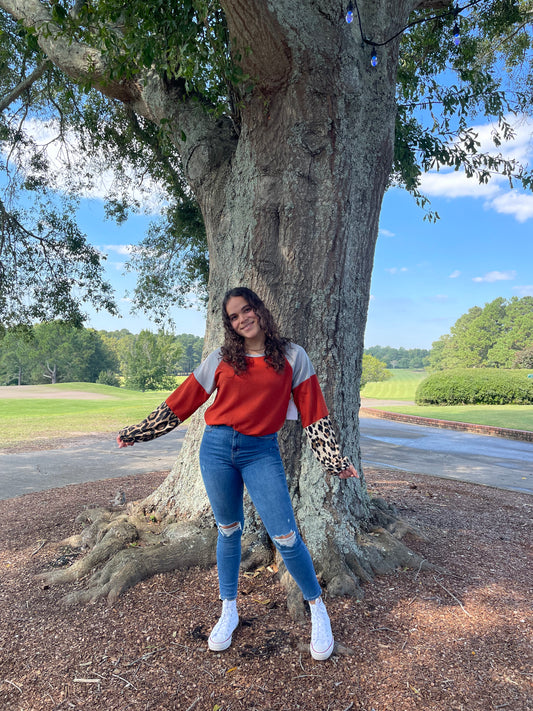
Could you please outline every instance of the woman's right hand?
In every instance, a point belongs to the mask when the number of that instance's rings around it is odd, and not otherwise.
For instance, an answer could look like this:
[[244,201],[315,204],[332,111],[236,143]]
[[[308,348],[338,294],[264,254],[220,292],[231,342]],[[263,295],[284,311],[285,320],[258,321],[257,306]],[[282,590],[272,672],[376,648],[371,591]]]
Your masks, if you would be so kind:
[[134,442],[124,442],[121,438],[119,434],[116,439],[119,448],[125,448],[123,447],[133,446]]

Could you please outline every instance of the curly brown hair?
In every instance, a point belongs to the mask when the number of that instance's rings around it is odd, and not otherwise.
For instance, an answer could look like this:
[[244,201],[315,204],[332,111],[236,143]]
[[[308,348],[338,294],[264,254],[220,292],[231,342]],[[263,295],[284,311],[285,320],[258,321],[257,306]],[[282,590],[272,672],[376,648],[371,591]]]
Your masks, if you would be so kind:
[[277,372],[281,372],[285,366],[285,348],[290,343],[290,339],[280,336],[273,316],[258,295],[250,289],[243,287],[238,287],[230,290],[225,294],[222,304],[222,317],[224,328],[224,343],[221,349],[223,360],[232,366],[236,374],[241,374],[247,370],[246,352],[244,345],[245,340],[234,329],[227,313],[227,302],[234,297],[243,297],[259,319],[259,324],[265,335],[265,359],[268,365]]

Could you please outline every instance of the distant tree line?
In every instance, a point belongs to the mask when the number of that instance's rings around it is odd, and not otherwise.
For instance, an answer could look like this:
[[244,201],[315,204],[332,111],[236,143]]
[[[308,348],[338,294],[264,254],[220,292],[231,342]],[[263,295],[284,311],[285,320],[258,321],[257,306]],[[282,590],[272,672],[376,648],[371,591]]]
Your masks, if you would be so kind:
[[403,369],[423,369],[429,364],[430,350],[414,348],[416,349],[395,348],[388,346],[381,346],[377,345],[364,350],[365,354],[370,355],[386,364],[387,368],[392,369],[396,368]]
[[365,353],[363,356],[361,381],[360,386],[361,391],[369,382],[381,382],[390,379],[392,375],[384,362],[369,354]]
[[513,297],[509,300],[500,297],[486,304],[483,308],[475,306],[459,318],[449,332],[433,343],[429,363],[431,370],[446,370],[454,368],[533,368],[533,296],[528,296],[521,298]]
[[13,327],[0,332],[0,385],[18,385],[69,382],[95,382],[117,386],[123,383],[128,388],[140,390],[168,389],[175,386],[174,375],[191,373],[201,360],[204,339],[188,334],[174,335],[161,331],[155,334],[145,329],[136,335],[125,329],[110,332],[82,327],[75,327],[60,321],[52,321],[31,326]]

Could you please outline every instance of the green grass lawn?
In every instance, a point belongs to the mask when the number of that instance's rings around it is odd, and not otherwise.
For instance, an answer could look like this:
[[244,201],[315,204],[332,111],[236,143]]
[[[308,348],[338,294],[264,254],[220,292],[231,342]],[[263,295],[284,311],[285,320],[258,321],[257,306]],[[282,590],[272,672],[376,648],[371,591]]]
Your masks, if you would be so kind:
[[90,383],[64,383],[55,385],[46,385],[42,388],[60,391],[75,390],[107,396],[107,399],[67,399],[59,398],[0,398],[0,425],[2,433],[1,446],[8,446],[37,438],[59,438],[76,436],[82,433],[101,432],[115,432],[127,425],[137,423],[158,406],[170,393],[166,391],[139,392]]
[[392,378],[384,382],[368,383],[361,392],[362,397],[382,399],[414,401],[415,393],[419,383],[427,377],[426,371],[397,369],[398,370],[391,370]]
[[[529,431],[533,431],[533,407],[529,405],[484,406],[480,405],[456,406],[426,406],[406,405],[390,406],[386,405],[380,406],[376,403],[379,409],[390,412],[395,412],[423,417],[516,429]],[[416,390],[419,384],[427,375],[424,371],[402,370],[392,370],[393,377],[388,381],[376,383],[369,383],[361,392],[361,397],[366,397],[385,400],[399,400],[414,401]]]
[[384,406],[379,408],[385,411],[401,413],[421,417],[455,421],[514,429],[529,431],[533,431],[533,407],[529,405],[508,405],[502,406],[492,405],[488,406],[476,405],[466,405],[464,406]]
[[[27,398],[0,398],[0,426],[2,434],[0,445],[5,447],[39,438],[67,438],[93,432],[116,432],[123,427],[141,421],[169,395],[168,391],[154,391],[144,393],[90,383],[63,383],[63,384],[41,386],[46,390],[64,391],[75,390],[107,397],[103,399]],[[533,407],[516,405],[498,406],[460,406],[448,407],[399,405],[394,407],[383,405],[380,409],[425,417],[533,431]],[[392,379],[383,383],[369,383],[362,392],[362,396],[388,400],[413,400],[418,383],[426,376],[422,371],[394,370]]]

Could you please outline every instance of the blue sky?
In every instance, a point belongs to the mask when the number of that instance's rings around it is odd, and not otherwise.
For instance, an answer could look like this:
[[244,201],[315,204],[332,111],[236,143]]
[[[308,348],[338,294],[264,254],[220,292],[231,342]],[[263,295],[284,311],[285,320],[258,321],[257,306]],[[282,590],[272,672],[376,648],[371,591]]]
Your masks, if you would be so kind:
[[441,219],[435,224],[423,222],[421,211],[407,194],[394,189],[386,195],[382,212],[372,280],[371,297],[365,340],[365,346],[382,345],[410,348],[430,348],[433,341],[448,332],[458,318],[474,306],[482,306],[498,297],[510,298],[533,295],[533,195],[530,217],[519,223],[514,215],[500,213],[481,196],[451,197],[444,195],[430,198]]
[[[143,329],[157,331],[158,327],[141,313],[136,315],[131,313],[131,295],[135,287],[136,279],[135,274],[125,270],[125,264],[129,258],[129,245],[138,243],[154,218],[153,216],[133,215],[124,225],[118,226],[111,220],[105,219],[103,204],[100,198],[83,199],[79,216],[79,224],[91,243],[100,249],[107,257],[105,264],[106,276],[116,291],[116,300],[122,317],[114,317],[103,311],[97,312],[90,308],[85,309],[90,317],[87,326],[109,331],[127,329],[136,334]],[[183,309],[174,308],[171,312],[175,322],[175,332],[204,336],[205,318],[201,312],[193,308]]]
[[[423,214],[408,194],[397,189],[390,190],[385,197],[382,212],[372,280],[371,299],[365,341],[366,346],[378,345],[430,348],[433,341],[445,334],[460,316],[476,305],[481,306],[498,297],[533,296],[533,196],[516,187],[511,188],[507,180],[498,176],[482,186],[474,179],[467,179],[462,171],[447,170],[425,174],[420,190],[430,198],[432,208],[438,212],[440,220],[433,224],[423,220]],[[515,140],[501,148],[502,155],[516,158],[524,164],[533,165],[533,124],[517,119]],[[490,148],[491,125],[475,127],[483,147]]]
[[[486,185],[480,185],[473,179],[467,179],[462,172],[442,171],[425,175],[420,189],[431,199],[431,207],[441,215],[437,224],[423,221],[424,213],[404,190],[392,189],[385,195],[373,271],[371,297],[365,341],[366,347],[377,345],[410,348],[431,348],[431,343],[447,332],[457,319],[475,305],[482,306],[496,298],[533,295],[533,196],[516,187],[512,189],[504,178],[495,177]],[[84,200],[82,212],[82,226],[92,241],[108,254],[107,275],[116,287],[124,318],[118,319],[102,314],[91,315],[90,325],[108,330],[124,327],[136,333],[142,328],[155,328],[146,318],[130,316],[126,292],[134,287],[134,275],[124,275],[124,263],[127,258],[127,245],[138,240],[150,220],[146,217],[134,217],[122,228],[104,220],[101,200]],[[533,164],[533,124],[519,123],[515,141],[501,149],[505,155],[516,157],[524,163]],[[176,331],[203,335],[204,319],[199,311],[175,309]],[[488,146],[491,126],[476,127],[482,144]]]

